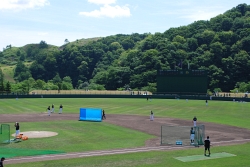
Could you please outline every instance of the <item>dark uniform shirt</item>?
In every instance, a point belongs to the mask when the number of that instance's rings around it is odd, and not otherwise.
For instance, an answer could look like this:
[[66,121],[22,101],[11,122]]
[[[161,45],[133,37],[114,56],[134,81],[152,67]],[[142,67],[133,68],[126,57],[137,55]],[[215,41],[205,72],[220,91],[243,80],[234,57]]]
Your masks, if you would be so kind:
[[190,130],[190,134],[195,134],[195,131],[194,130]]
[[4,167],[3,164],[2,160],[1,162],[0,160],[0,167]]
[[63,108],[62,104],[61,106],[60,104],[60,108]]
[[197,118],[193,118],[193,121],[197,121]]
[[207,138],[204,142],[205,147],[208,148],[210,147],[210,140],[208,139]]
[[19,125],[16,125],[16,130],[19,130],[20,126],[19,128]]

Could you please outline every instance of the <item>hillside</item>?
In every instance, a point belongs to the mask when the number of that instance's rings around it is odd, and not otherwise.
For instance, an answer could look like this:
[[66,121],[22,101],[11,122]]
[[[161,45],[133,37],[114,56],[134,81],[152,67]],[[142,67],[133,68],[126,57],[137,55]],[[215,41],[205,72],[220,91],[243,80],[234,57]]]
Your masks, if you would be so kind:
[[57,52],[58,50],[62,50],[66,47],[70,47],[74,45],[77,46],[82,46],[92,41],[95,41],[101,38],[96,37],[98,38],[80,39],[76,41],[70,42],[69,42],[59,47],[52,45],[48,45],[44,47],[39,44],[28,44],[22,47],[14,47],[10,45],[6,47],[6,49],[2,52],[0,52],[0,66],[2,69],[6,80],[14,83],[15,82],[14,77],[14,70],[18,61],[23,61],[26,66],[29,67],[33,61],[37,59],[37,55],[41,54],[45,54],[49,52]]
[[[208,71],[208,75],[209,83],[208,88],[212,91],[219,88],[223,91],[229,91],[245,83],[247,84],[250,80],[250,6],[246,4],[241,4],[207,21],[197,21],[188,25],[175,28],[171,28],[165,32],[152,34],[148,33],[142,34],[135,33],[129,35],[119,34],[102,38],[95,38],[88,40],[80,40],[68,43],[60,48],[52,46],[41,46],[41,43],[37,45],[30,45],[19,48],[9,48],[0,53],[0,60],[1,64],[13,65],[17,60],[33,62],[29,68],[21,68],[14,74],[18,81],[22,81],[31,76],[35,81],[39,79],[47,82],[56,78],[59,81],[68,75],[71,80],[74,88],[83,88],[83,84],[87,85],[92,84],[103,89],[112,90],[127,88],[155,91],[156,83],[156,71],[162,69],[204,69]],[[19,55],[18,49],[21,51]]]

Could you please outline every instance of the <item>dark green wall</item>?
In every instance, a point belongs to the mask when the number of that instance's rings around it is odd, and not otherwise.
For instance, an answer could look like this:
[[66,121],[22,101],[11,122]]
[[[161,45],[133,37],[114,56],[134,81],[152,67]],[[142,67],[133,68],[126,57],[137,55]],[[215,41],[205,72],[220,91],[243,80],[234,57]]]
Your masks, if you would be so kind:
[[[143,95],[17,95],[19,96],[13,95],[0,95],[0,99],[14,98],[15,99],[16,97],[21,98],[144,98],[146,99],[148,97],[154,99],[183,99],[202,100],[208,100],[210,99],[209,96],[199,95],[189,95],[191,96],[185,95],[147,95],[149,96]],[[250,98],[243,98],[225,97],[212,97],[212,100],[231,101],[233,101],[234,98],[235,100],[236,101],[241,101],[250,102]]]

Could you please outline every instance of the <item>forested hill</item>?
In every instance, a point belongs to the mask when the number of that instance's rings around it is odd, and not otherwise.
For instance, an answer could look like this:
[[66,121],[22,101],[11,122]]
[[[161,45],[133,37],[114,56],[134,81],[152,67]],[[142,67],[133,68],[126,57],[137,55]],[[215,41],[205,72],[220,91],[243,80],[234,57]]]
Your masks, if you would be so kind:
[[[55,84],[61,82],[64,77],[71,79],[74,88],[83,88],[91,85],[97,89],[115,90],[119,88],[127,88],[147,90],[155,90],[156,84],[156,74],[158,69],[188,69],[204,69],[208,70],[209,83],[208,87],[212,91],[216,88],[220,88],[224,91],[230,91],[244,82],[250,82],[250,5],[245,4],[241,4],[236,7],[207,21],[198,21],[188,25],[170,29],[163,32],[152,34],[148,33],[142,34],[135,33],[130,35],[126,35],[120,34],[94,40],[90,40],[81,45],[77,44],[80,41],[70,42],[59,48],[47,45],[45,41],[41,41],[35,49],[25,49],[9,47],[0,54],[0,62],[6,64],[4,57],[9,50],[13,49],[17,50],[15,56],[19,59],[14,74],[16,81],[21,82],[31,77],[35,80],[41,80]],[[33,63],[28,67],[24,65],[25,60]]]

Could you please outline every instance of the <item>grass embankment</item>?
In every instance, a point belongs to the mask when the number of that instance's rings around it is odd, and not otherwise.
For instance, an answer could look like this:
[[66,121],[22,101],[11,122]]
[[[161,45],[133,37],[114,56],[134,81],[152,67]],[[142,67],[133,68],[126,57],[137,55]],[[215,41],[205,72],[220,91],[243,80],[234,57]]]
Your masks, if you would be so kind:
[[15,83],[13,82],[15,82],[14,79],[14,71],[15,65],[7,66],[5,66],[1,65],[1,68],[3,72],[4,76],[4,77],[7,81]]

